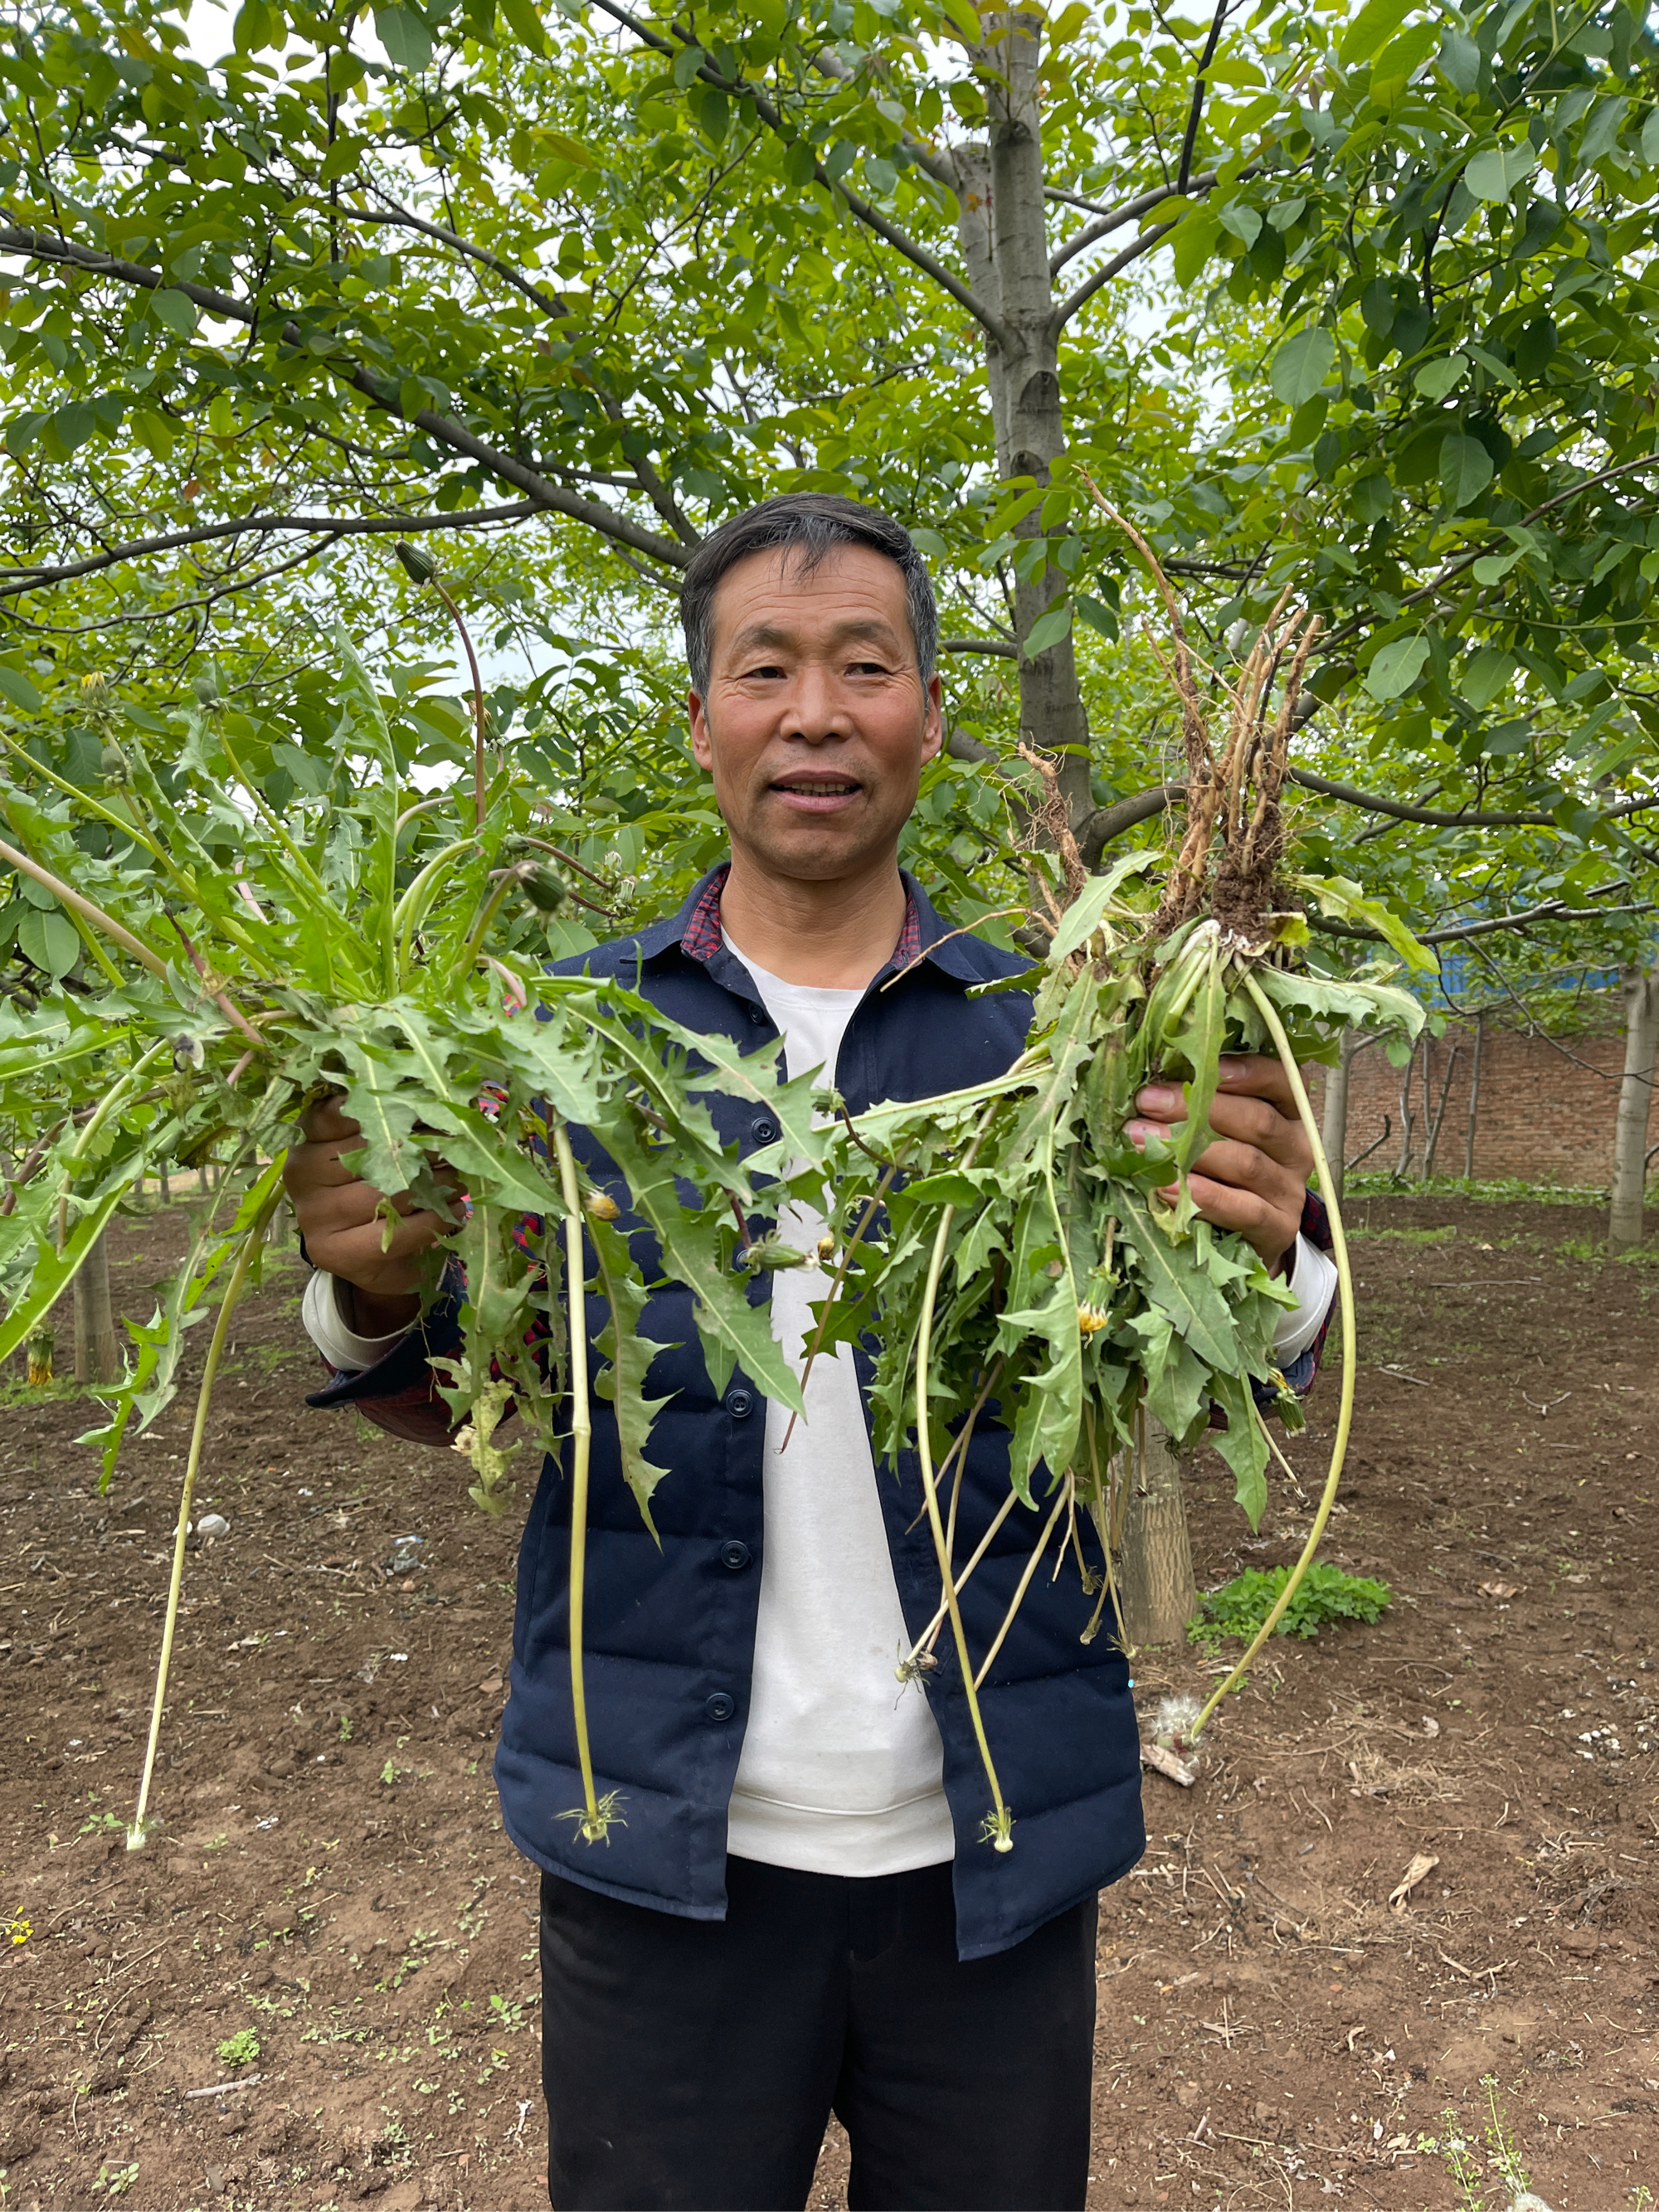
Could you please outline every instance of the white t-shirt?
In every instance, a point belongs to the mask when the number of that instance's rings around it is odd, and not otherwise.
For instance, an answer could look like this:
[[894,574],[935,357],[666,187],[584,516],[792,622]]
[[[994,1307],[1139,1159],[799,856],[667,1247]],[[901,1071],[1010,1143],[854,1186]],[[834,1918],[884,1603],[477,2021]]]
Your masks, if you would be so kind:
[[[797,1869],[867,1878],[948,1861],[954,1856],[954,1834],[942,1785],[942,1741],[921,1684],[900,1686],[894,1669],[908,1645],[879,1502],[876,1472],[851,1350],[818,1356],[806,1387],[806,1413],[783,1449],[789,1410],[769,1400],[764,1443],[763,1562],[749,1716],[728,1816],[728,1848],[736,1856]],[[864,993],[787,984],[750,961],[726,940],[747,969],[782,1040],[790,1079],[819,1069],[833,1083],[842,1035]],[[1274,1340],[1278,1358],[1288,1364],[1314,1340],[1330,1303],[1336,1272],[1328,1258],[1299,1238],[1291,1279],[1299,1304],[1282,1315]],[[331,1279],[317,1273],[307,1286],[301,1314],[312,1340],[336,1367],[358,1371],[385,1356],[402,1334],[363,1339],[343,1325]],[[808,1302],[825,1287],[817,1271],[791,1268],[772,1274],[772,1334],[799,1370],[811,1324]],[[810,1252],[826,1224],[806,1208],[787,1206],[778,1223],[781,1240]]]
[[[807,1871],[870,1877],[945,1862],[953,1856],[955,1838],[942,1784],[943,1752],[938,1729],[920,1685],[901,1686],[895,1668],[909,1647],[877,1489],[877,1476],[852,1352],[843,1346],[833,1357],[820,1352],[806,1385],[806,1411],[784,1449],[790,1411],[769,1399],[764,1445],[763,1566],[749,1717],[728,1815],[728,1848],[737,1856]],[[819,1071],[833,1083],[842,1035],[865,992],[796,986],[767,973],[734,946],[783,1039],[789,1078]],[[799,1371],[811,1326],[809,1302],[826,1287],[817,1273],[792,1268],[772,1275],[772,1334]],[[827,1226],[822,1217],[795,1205],[782,1208],[777,1231],[783,1241],[810,1251]]]

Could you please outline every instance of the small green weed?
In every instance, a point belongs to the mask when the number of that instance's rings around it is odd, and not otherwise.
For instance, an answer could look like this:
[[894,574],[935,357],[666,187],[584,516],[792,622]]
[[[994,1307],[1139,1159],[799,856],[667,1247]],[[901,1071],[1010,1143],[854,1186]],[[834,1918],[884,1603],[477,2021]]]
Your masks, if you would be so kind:
[[125,2194],[137,2181],[139,2170],[136,2162],[114,2169],[106,2164],[100,2165],[98,2178],[91,2185],[92,2192],[104,2194],[111,2197],[118,2197]]
[[338,1718],[337,1733],[338,1741],[343,1743],[350,1741],[353,1736],[353,1724],[349,1715],[342,1713]]
[[252,2029],[242,2029],[220,2043],[216,2049],[216,2056],[224,2065],[234,2068],[250,2064],[259,2057],[261,2047],[258,2034]]
[[[1328,1562],[1313,1563],[1274,1632],[1311,1639],[1323,1626],[1346,1620],[1373,1624],[1392,1601],[1392,1589],[1383,1582],[1352,1576]],[[1203,1596],[1203,1615],[1188,1626],[1191,1641],[1212,1646],[1227,1636],[1247,1640],[1257,1632],[1285,1585],[1291,1569],[1284,1565],[1273,1570],[1248,1569],[1223,1587]]]
[[[1440,2156],[1457,2191],[1459,2212],[1498,2212],[1528,2191],[1531,2180],[1506,2120],[1497,2076],[1488,2073],[1480,2078],[1486,2108],[1481,2127],[1485,2151],[1453,2106],[1443,2109],[1443,2136],[1419,2135],[1416,2146],[1419,2154]],[[1498,2203],[1489,2206],[1483,2183],[1491,2177],[1502,2187]]]

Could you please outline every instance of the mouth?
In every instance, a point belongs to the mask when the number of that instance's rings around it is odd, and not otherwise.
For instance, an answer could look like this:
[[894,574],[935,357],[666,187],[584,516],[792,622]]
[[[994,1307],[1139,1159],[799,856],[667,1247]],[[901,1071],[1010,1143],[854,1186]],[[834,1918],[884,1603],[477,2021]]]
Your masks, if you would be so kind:
[[800,774],[775,779],[768,788],[793,806],[822,811],[855,799],[861,794],[862,786],[857,780],[841,775]]

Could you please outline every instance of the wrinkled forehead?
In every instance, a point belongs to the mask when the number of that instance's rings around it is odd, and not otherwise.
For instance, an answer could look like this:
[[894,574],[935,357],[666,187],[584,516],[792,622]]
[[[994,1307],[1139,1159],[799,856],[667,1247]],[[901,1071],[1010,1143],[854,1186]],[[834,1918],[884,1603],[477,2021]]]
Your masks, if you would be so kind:
[[718,661],[761,645],[822,649],[861,639],[915,659],[904,577],[896,563],[866,546],[784,546],[759,550],[735,562],[719,582],[712,600],[714,657]]

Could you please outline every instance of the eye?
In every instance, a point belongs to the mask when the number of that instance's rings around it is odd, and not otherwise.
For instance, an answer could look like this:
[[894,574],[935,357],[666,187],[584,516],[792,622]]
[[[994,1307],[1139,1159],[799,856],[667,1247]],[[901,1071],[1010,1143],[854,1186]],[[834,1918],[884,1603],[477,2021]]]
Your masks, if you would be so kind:
[[787,673],[781,665],[770,663],[756,664],[742,671],[742,680],[746,681],[762,679],[781,679]]
[[849,664],[848,673],[858,676],[884,676],[890,672],[887,665],[884,661],[871,659],[861,659]]

